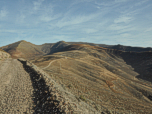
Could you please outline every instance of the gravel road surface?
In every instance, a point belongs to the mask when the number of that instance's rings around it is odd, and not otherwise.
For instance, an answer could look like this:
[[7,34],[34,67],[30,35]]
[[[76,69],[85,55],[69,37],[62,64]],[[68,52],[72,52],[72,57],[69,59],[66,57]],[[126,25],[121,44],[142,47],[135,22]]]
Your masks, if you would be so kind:
[[29,114],[34,112],[33,108],[32,110],[33,104],[32,96],[33,92],[33,88],[32,83],[28,83],[32,81],[31,80],[29,74],[24,70],[23,66],[18,60],[14,59],[5,59],[7,60],[0,61],[0,114]]

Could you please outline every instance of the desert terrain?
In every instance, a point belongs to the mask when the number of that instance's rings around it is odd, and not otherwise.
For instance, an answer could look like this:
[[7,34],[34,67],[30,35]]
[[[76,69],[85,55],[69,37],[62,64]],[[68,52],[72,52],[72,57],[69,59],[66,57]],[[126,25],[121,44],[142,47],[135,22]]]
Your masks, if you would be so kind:
[[[36,113],[42,113],[46,114],[53,113],[55,106],[56,113],[73,113],[96,114],[100,113],[105,114],[152,114],[152,69],[152,55],[151,48],[134,47],[118,45],[112,45],[96,44],[77,42],[78,43],[61,41],[56,43],[49,43],[41,45],[37,45],[24,41],[20,41],[0,48],[5,51],[6,51],[9,56],[0,61],[1,91],[0,95],[1,103],[1,108],[0,112],[5,113]],[[47,97],[54,97],[54,95],[61,96],[54,99],[48,100]],[[36,81],[42,75],[42,81]],[[51,100],[58,103],[53,104]],[[56,86],[51,86],[54,82]],[[49,88],[53,89],[51,92]],[[45,99],[43,100],[37,100],[39,99]],[[64,101],[69,103],[63,103]],[[69,104],[66,107],[65,104]],[[23,60],[19,58],[24,58]]]

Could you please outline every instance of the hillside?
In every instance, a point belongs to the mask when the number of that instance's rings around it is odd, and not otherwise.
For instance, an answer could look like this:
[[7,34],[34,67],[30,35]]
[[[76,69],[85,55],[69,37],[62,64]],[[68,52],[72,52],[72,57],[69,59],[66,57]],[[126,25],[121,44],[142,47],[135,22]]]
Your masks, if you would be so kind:
[[10,57],[10,55],[6,52],[5,51],[0,49],[0,60],[6,59]]
[[152,82],[152,52],[125,52],[127,53],[122,53],[121,56],[126,63],[126,64],[131,65],[134,69],[134,71],[138,72],[139,76],[138,74],[137,78],[145,80],[149,82]]
[[[49,55],[44,56],[37,59],[33,62],[42,69],[49,74],[51,78],[52,78],[62,85],[66,89],[71,92],[79,98],[83,100],[90,105],[100,111],[103,110],[107,110],[112,113],[124,113],[129,114],[127,113],[147,114],[152,113],[152,108],[151,110],[152,102],[152,85],[150,82],[148,83],[143,80],[139,80],[137,76],[140,76],[140,72],[136,71],[132,65],[133,61],[129,64],[129,56],[136,59],[136,56],[129,55],[131,53],[110,49],[104,48],[96,46],[92,46],[84,44],[75,44],[67,46],[61,50],[61,52],[56,53]],[[140,58],[144,61],[146,60]],[[142,64],[140,67],[142,68]]]
[[122,51],[137,52],[151,52],[152,50],[152,48],[133,47],[129,46],[117,45],[112,45],[98,44],[83,42],[70,42],[60,41],[56,43],[47,43],[40,45],[35,45],[29,42],[22,40],[6,46],[0,47],[0,49],[2,49],[7,52],[14,58],[19,58],[21,57],[27,59],[33,59],[39,56],[47,55],[62,51],[64,48],[70,45],[77,44],[81,44],[85,45],[96,46],[110,49],[114,49]]
[[[30,109],[31,113],[33,111],[38,114],[40,108],[45,111],[42,105],[36,103],[42,101],[36,100],[40,97],[45,98],[41,96],[39,89],[45,94],[46,85],[51,88],[53,92],[48,95],[55,94],[57,102],[59,102],[62,104],[68,104],[70,105],[63,106],[57,103],[58,106],[51,104],[59,111],[63,110],[66,111],[75,111],[78,113],[83,112],[86,114],[95,112],[96,113],[103,113],[107,114],[111,113],[126,114],[152,114],[152,76],[151,78],[152,70],[152,55],[151,48],[134,47],[118,45],[111,45],[97,44],[81,42],[66,42],[62,41],[55,43],[48,43],[41,45],[35,45],[29,42],[24,41],[20,41],[15,43],[2,47],[1,48],[10,54],[14,58],[24,58],[29,60],[33,63],[28,62],[25,60],[19,59],[21,66],[16,60],[12,59],[7,59],[0,63],[1,67],[6,66],[10,72],[7,74],[5,79],[4,75],[0,76],[4,77],[5,83],[14,72],[14,76],[19,77],[25,73],[21,73],[14,68],[13,72],[9,69],[12,69],[11,64],[20,66],[22,71],[29,74],[23,77],[29,76],[32,82],[32,86],[30,85],[31,81],[25,82],[31,87],[27,91],[27,95],[35,95],[34,104],[34,110]],[[34,76],[43,77],[43,82],[36,81],[38,78]],[[47,104],[44,106],[48,109],[48,100],[43,101]],[[33,93],[29,93],[30,89],[34,89]],[[8,61],[10,65],[5,65]],[[36,97],[35,92],[39,94]],[[8,90],[5,88],[4,93]],[[39,87],[39,83],[43,85]],[[16,76],[15,72],[18,72]],[[15,80],[15,77],[11,78]],[[2,106],[6,108],[4,104]],[[6,72],[1,74],[6,74]],[[15,87],[15,85],[11,87]],[[66,103],[62,102],[65,101]]]
[[145,48],[141,47],[137,47],[125,46],[118,44],[119,45],[110,46],[106,48],[121,50],[122,51],[137,52],[152,52],[152,48],[150,47]]
[[129,51],[134,52],[150,52],[151,51],[152,53],[152,48],[150,47],[145,48],[141,47],[136,47],[128,46],[124,46],[119,44],[117,45],[113,45],[99,44],[90,43],[84,42],[69,42],[67,43],[72,45],[73,44],[84,44],[92,46],[96,46],[105,48],[114,49],[122,51],[127,51],[131,52]]
[[70,45],[70,44],[64,41],[60,41],[56,43],[47,43],[39,46],[39,49],[45,53],[49,55],[50,54],[55,53],[60,51],[65,47],[69,45]]
[[70,113],[79,114],[84,113],[82,114],[94,113],[98,114],[100,113],[86,103],[82,101],[79,101],[74,95],[67,91],[66,91],[58,84],[53,80],[44,72],[36,66],[33,64],[23,59],[13,59],[9,58],[11,59],[5,59],[4,61],[0,61],[0,92],[0,113],[3,114],[56,114],[54,113],[61,114],[66,114]]
[[51,54],[57,52],[61,50],[65,47],[69,45],[69,44],[63,41],[62,41],[55,43],[49,43],[48,45],[48,43],[41,45],[35,45],[29,42],[22,40],[6,46],[0,47],[0,49],[2,49],[10,54],[12,58],[18,58],[33,59],[36,57],[45,55],[46,54]]
[[51,54],[57,52],[58,52],[65,47],[69,45],[77,44],[81,44],[93,46],[96,46],[110,49],[114,49],[122,51],[131,52],[148,52],[152,51],[152,48],[150,47],[145,48],[141,47],[137,47],[125,46],[119,44],[117,45],[110,45],[102,44],[98,44],[83,42],[70,42],[60,41],[56,43],[47,43],[39,46],[41,50],[42,51],[47,54]]
[[12,44],[5,46],[1,47],[1,49],[2,49],[10,54],[12,58],[23,58],[30,59],[36,56],[39,56],[44,54],[44,52],[43,52],[38,48],[39,47],[29,42],[23,41],[24,40],[17,42],[16,42]]

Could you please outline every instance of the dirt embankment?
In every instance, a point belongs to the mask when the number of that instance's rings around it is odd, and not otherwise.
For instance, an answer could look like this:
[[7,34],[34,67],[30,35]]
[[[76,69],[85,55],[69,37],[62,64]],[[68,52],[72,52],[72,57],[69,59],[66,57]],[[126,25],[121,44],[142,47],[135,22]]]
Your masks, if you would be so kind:
[[74,95],[69,92],[65,90],[53,80],[44,72],[36,66],[33,64],[25,60],[21,59],[18,60],[10,58],[0,62],[0,93],[0,113],[9,114],[62,114],[73,114],[71,113],[78,114],[96,114],[100,113],[98,112],[93,108],[84,102],[78,99]]
[[22,59],[19,59],[23,65],[26,71],[29,72],[32,82],[34,90],[34,107],[35,113],[40,113],[44,112],[46,113],[51,111],[59,113],[68,114],[76,113],[77,114],[96,114],[100,113],[98,112],[93,108],[84,102],[79,99],[76,98],[75,95],[74,95],[67,91],[63,89],[63,87],[58,84],[53,80],[52,80],[50,76],[46,74],[43,70],[39,69],[38,67],[33,64]]

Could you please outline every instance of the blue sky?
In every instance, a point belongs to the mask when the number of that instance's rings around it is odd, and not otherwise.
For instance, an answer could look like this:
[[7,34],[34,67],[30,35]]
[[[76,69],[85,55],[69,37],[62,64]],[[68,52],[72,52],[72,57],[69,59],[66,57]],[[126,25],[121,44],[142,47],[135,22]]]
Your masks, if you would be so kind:
[[152,47],[152,0],[0,0],[0,47],[20,40],[25,40],[31,42],[35,44],[52,43],[57,42],[63,40],[69,42],[69,41],[76,42],[89,42],[101,44],[107,44],[114,45],[118,44],[134,46],[148,47]]

